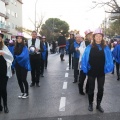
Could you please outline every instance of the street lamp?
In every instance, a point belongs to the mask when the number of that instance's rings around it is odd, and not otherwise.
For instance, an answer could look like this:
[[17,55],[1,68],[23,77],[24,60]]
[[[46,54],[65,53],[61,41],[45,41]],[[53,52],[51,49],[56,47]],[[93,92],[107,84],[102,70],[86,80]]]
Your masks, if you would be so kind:
[[36,9],[37,1],[39,0],[36,0],[35,5],[35,31],[36,29]]

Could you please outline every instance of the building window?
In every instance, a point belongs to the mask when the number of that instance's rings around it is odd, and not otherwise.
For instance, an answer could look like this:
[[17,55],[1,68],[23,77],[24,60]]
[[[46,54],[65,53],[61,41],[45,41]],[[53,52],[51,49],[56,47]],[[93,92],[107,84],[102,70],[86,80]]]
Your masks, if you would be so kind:
[[15,13],[15,17],[17,18],[17,13]]

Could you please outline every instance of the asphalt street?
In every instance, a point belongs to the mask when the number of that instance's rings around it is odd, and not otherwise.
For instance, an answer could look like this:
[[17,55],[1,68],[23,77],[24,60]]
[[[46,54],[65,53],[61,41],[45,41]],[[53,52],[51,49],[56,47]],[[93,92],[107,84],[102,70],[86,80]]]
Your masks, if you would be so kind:
[[[102,105],[105,111],[104,113],[100,113],[95,109],[96,105],[96,97],[95,95],[94,102],[94,111],[89,113],[88,108],[88,100],[87,95],[83,96],[79,95],[78,88],[78,84],[73,84],[73,70],[68,68],[68,57],[66,54],[65,59],[64,63],[60,61],[59,54],[50,54],[49,56],[48,63],[48,67],[45,71],[44,78],[40,78],[40,83],[41,87],[38,88],[36,87],[29,88],[29,98],[27,99],[18,99],[18,95],[20,94],[20,90],[17,82],[16,75],[15,75],[10,79],[9,80],[7,89],[8,91],[8,107],[10,112],[7,115],[3,112],[0,113],[0,120],[120,120],[120,81],[116,81],[116,74],[114,75],[110,74],[106,75],[106,80],[104,94]],[[31,77],[29,72],[27,79],[30,85],[31,81]],[[97,90],[95,90],[95,93],[97,93]],[[97,83],[96,86],[97,88]]]

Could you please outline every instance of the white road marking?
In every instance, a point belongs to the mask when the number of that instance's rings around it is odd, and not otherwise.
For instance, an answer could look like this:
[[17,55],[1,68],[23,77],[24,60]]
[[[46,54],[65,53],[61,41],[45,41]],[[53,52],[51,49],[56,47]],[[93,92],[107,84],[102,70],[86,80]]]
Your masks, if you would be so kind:
[[69,66],[69,62],[67,65]]
[[67,82],[64,82],[63,85],[63,89],[67,89]]
[[68,73],[65,73],[65,77],[68,77]]
[[66,99],[66,97],[61,97],[59,109],[59,111],[65,111]]
[[68,72],[69,68],[69,67],[67,67],[66,69]]
[[58,120],[62,120],[62,118],[58,118]]

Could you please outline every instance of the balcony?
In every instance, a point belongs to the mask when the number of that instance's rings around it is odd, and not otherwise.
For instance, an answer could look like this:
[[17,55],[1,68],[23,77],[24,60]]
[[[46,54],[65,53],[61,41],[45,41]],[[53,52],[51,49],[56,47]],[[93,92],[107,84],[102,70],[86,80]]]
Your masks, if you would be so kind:
[[4,17],[5,19],[9,19],[9,13],[4,14],[6,13],[1,13],[0,11],[0,16]]
[[1,0],[6,4],[4,5],[9,5],[9,0]]
[[0,30],[4,32],[9,32],[10,30],[10,26],[3,24],[5,23],[0,23]]

